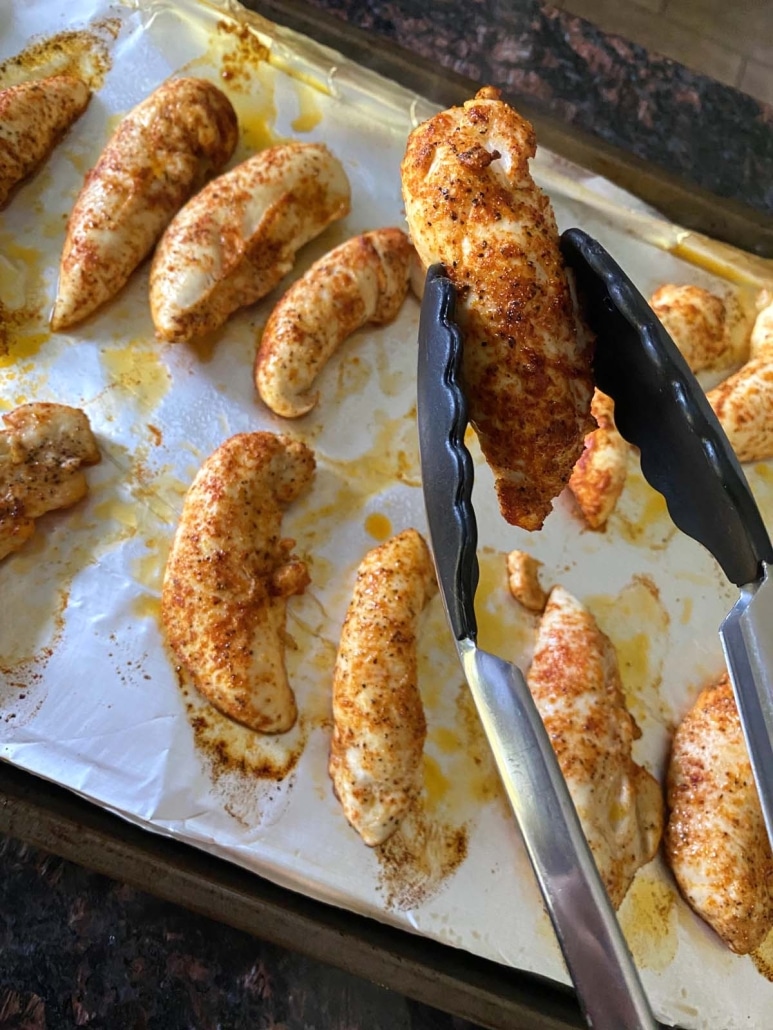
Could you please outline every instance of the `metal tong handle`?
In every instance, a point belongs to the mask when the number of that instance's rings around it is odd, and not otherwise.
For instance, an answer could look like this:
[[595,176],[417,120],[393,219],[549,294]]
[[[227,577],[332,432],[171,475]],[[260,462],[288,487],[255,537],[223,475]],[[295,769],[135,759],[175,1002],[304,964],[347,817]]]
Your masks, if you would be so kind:
[[419,432],[425,501],[434,558],[449,619],[466,676],[588,1025],[600,1030],[654,1030],[656,1023],[612,906],[604,888],[544,725],[522,674],[514,665],[477,648],[474,600],[478,577],[476,521],[471,501],[473,465],[463,440],[468,418],[465,399],[458,381],[461,340],[454,322],[455,289],[441,266],[432,266],[427,275],[419,333],[418,395]]

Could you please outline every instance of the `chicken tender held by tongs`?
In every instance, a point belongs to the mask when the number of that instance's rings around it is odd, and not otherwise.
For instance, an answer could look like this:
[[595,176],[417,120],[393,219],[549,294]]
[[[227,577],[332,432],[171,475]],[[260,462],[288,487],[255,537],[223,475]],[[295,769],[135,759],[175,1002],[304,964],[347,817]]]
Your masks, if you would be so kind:
[[402,165],[403,194],[411,238],[425,267],[440,263],[457,290],[456,319],[463,338],[462,377],[471,420],[485,457],[494,471],[501,512],[508,521],[530,530],[540,528],[555,498],[562,492],[581,453],[585,436],[595,427],[589,411],[592,393],[591,340],[575,313],[551,204],[531,178],[529,162],[537,150],[532,126],[500,98],[497,89],[485,88],[462,107],[444,111],[419,126],[410,136]]

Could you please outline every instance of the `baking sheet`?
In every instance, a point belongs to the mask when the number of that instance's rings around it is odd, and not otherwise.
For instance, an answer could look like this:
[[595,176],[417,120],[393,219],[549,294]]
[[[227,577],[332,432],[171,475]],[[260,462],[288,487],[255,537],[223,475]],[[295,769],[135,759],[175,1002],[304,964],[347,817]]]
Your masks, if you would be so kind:
[[[0,405],[4,410],[34,398],[83,406],[99,439],[104,460],[89,472],[90,497],[73,510],[44,517],[34,539],[0,566],[0,756],[22,768],[56,781],[138,824],[202,847],[290,888],[501,962],[567,982],[565,971],[457,664],[438,598],[428,609],[420,644],[420,681],[428,719],[424,801],[400,833],[382,849],[368,850],[344,821],[325,772],[330,731],[330,686],[338,636],[357,565],[370,546],[409,525],[425,530],[415,427],[415,348],[419,304],[410,296],[394,325],[356,334],[320,377],[321,402],[312,414],[292,424],[271,415],[254,396],[251,377],[255,340],[282,288],[195,347],[155,342],[147,304],[147,264],[111,304],[72,334],[52,334],[46,329],[66,217],[78,187],[120,117],[171,73],[209,76],[227,90],[240,117],[241,141],[232,164],[268,143],[287,138],[325,141],[343,162],[352,184],[353,212],[303,251],[285,286],[324,252],[356,232],[403,221],[398,170],[407,132],[432,106],[344,60],[227,5],[162,0],[126,6],[83,0],[58,13],[42,0],[14,0],[0,42],[0,59],[21,51],[35,34],[88,30],[65,47],[98,87],[88,110],[40,173],[0,216],[0,296],[7,326],[0,361]],[[309,562],[313,585],[289,606],[288,668],[301,714],[296,729],[277,739],[258,738],[214,713],[179,681],[158,629],[160,581],[185,491],[202,461],[230,434],[260,428],[293,433],[314,447],[319,466],[312,492],[288,511],[283,528]],[[507,527],[496,511],[491,476],[475,451],[481,570],[478,608],[482,647],[527,664],[536,624],[506,593],[504,553],[521,546],[543,561],[546,584],[560,582],[587,603],[617,647],[627,699],[643,733],[634,755],[661,777],[671,731],[701,686],[723,668],[716,628],[736,597],[710,557],[674,529],[659,497],[645,485],[633,456],[626,490],[605,534],[586,531],[569,495],[562,496],[540,535]],[[773,954],[738,959],[683,904],[659,858],[640,872],[619,914],[658,1017],[668,1023],[721,1030],[766,1024],[773,986],[759,971],[773,966]],[[535,166],[554,203],[560,228],[578,224],[605,243],[646,294],[663,281],[691,282],[727,291],[729,283],[668,253],[679,234],[621,192],[542,151]],[[0,65],[0,86],[66,59],[42,46],[32,61]],[[746,469],[766,519],[773,519],[773,467],[763,464]]]

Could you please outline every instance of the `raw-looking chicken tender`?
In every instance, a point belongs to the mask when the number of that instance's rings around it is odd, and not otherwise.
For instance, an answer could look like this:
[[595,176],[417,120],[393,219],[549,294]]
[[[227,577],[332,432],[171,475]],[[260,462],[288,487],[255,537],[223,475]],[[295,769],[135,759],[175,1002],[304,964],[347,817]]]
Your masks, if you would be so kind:
[[333,711],[334,725],[329,764],[334,791],[350,824],[369,847],[379,845],[395,832],[421,791],[423,746],[426,735],[425,717],[417,680],[417,626],[421,611],[437,589],[433,564],[426,544],[418,532],[410,528],[369,552],[359,566],[353,594],[342,629],[333,682]]
[[57,75],[12,86],[0,91],[0,209],[5,205],[14,187],[33,174],[42,164],[73,123],[85,109],[91,96],[88,86],[75,76]]
[[119,291],[150,251],[175,213],[207,180],[227,163],[238,141],[238,126],[235,111],[225,94],[210,82],[191,77],[167,81],[136,107],[122,121],[85,180],[70,217],[60,265],[58,290],[51,321],[53,330],[64,330],[85,319]]
[[19,548],[34,533],[35,519],[52,510],[71,506],[83,498],[89,490],[83,467],[97,463],[101,457],[86,414],[79,409],[55,403],[33,402],[18,407],[2,415],[4,428],[0,433],[0,560]]
[[505,519],[528,530],[539,529],[557,497],[566,486],[593,423],[590,413],[592,341],[577,317],[559,247],[558,233],[550,202],[532,180],[528,165],[537,148],[532,126],[488,87],[462,106],[436,115],[411,132],[402,165],[402,187],[410,235],[424,267],[440,262],[457,289],[456,319],[463,336],[462,379],[471,418],[484,454],[495,475],[500,507]]
[[517,549],[509,552],[506,558],[506,563],[508,578],[508,586],[511,596],[524,607],[531,611],[538,612],[544,611],[549,596],[542,587],[539,576],[539,571],[543,564],[528,553]]
[[619,907],[638,869],[654,857],[662,835],[664,806],[661,789],[655,779],[632,759],[632,742],[641,734],[625,705],[615,650],[609,639],[601,632],[588,609],[559,585],[552,590],[540,626],[534,654],[527,681],[550,738],[600,874],[614,907]]
[[773,929],[773,858],[732,688],[726,675],[703,690],[675,733],[667,781],[667,796],[670,812],[665,835],[665,853],[680,889],[690,906],[706,921],[735,953],[746,954],[756,949]]
[[165,572],[162,595],[162,619],[168,643],[180,665],[189,671],[198,690],[221,712],[249,728],[266,733],[287,732],[296,721],[297,708],[284,665],[286,598],[302,592],[310,581],[304,562],[290,554],[295,541],[281,538],[282,511],[309,486],[316,465],[312,451],[301,442],[267,432],[241,433],[226,440],[203,464],[188,492]]
[[179,212],[164,234],[155,253],[150,278],[151,311],[158,338],[170,342],[187,341],[221,327],[233,312],[266,296],[292,268],[298,250],[350,211],[350,186],[342,165],[323,143],[292,143],[279,144],[260,152],[211,182]]
[[596,388],[591,403],[591,412],[597,424],[597,428],[586,436],[583,451],[571,474],[569,486],[590,528],[602,530],[612,513],[623,490],[627,476],[629,446],[616,429],[614,418],[614,401]]
[[666,284],[655,291],[650,300],[650,305],[694,373],[736,364],[745,358],[748,345],[748,329],[736,303],[730,297],[725,300],[703,288],[692,285]]
[[773,304],[769,303],[758,313],[751,335],[749,360],[736,372],[708,393],[707,397],[740,462],[762,461],[773,457]]
[[386,324],[396,317],[408,290],[413,249],[405,233],[397,228],[385,228],[356,236],[337,247],[314,264],[284,295],[273,310],[263,332],[255,362],[255,382],[260,397],[275,414],[289,418],[303,416],[317,404],[319,394],[310,389],[328,360],[349,336],[368,323]]

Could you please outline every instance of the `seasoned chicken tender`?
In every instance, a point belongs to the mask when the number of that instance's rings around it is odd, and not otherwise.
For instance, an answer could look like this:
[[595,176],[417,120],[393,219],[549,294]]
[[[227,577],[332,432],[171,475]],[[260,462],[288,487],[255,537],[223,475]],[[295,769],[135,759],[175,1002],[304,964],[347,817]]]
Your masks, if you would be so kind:
[[569,486],[590,528],[595,530],[603,528],[611,515],[623,490],[627,476],[629,446],[617,430],[614,421],[614,401],[596,388],[591,403],[591,411],[598,428],[586,436],[583,451],[571,474]]
[[549,596],[542,587],[539,576],[539,571],[542,566],[541,562],[525,552],[516,549],[509,552],[506,557],[506,565],[508,577],[508,586],[511,596],[524,607],[533,612],[540,612],[544,611]]
[[768,291],[762,291],[759,300],[759,309],[750,336],[750,358],[762,358],[766,356],[773,360],[773,295]]
[[399,311],[408,290],[413,249],[406,235],[399,228],[386,228],[356,236],[337,247],[318,261],[291,287],[274,308],[263,332],[255,363],[255,382],[259,395],[271,410],[284,417],[300,417],[316,406],[319,394],[310,392],[315,380],[328,360],[350,335],[368,323],[383,324],[392,321]]
[[82,187],[70,217],[60,265],[58,290],[51,321],[54,331],[69,328],[93,313],[124,286],[133,271],[147,256],[178,209],[229,161],[239,138],[235,111],[225,94],[210,82],[194,78],[181,78],[165,82],[122,120]]
[[750,359],[741,369],[708,393],[707,397],[740,462],[762,461],[773,457],[773,357],[765,356]]
[[433,566],[426,543],[418,532],[410,528],[369,552],[360,564],[352,597],[343,626],[334,674],[333,691],[334,726],[329,765],[334,790],[348,821],[370,847],[382,844],[396,830],[422,788],[422,754],[427,727],[417,683],[416,635],[420,612],[437,589]]
[[532,126],[500,98],[497,90],[486,87],[462,107],[442,112],[412,131],[402,165],[403,195],[411,238],[425,267],[440,262],[457,288],[456,318],[463,336],[462,378],[471,420],[488,463],[494,471],[500,507],[505,519],[530,531],[540,528],[556,497],[567,484],[593,422],[590,415],[592,343],[577,319],[561,254],[557,229],[549,200],[533,182],[528,167],[537,147]]
[[298,250],[350,210],[350,186],[342,165],[322,143],[285,143],[264,150],[213,181],[177,214],[158,245],[151,270],[150,287],[151,309],[157,337],[168,342],[187,341],[220,327],[233,312],[262,298],[274,288],[293,266]]
[[559,585],[552,590],[542,619],[527,682],[550,738],[600,874],[614,906],[619,907],[638,869],[655,857],[663,827],[663,797],[656,779],[632,760],[632,743],[640,733],[624,702],[615,649],[584,606]]
[[732,362],[731,338],[727,330],[727,313],[725,304],[722,298],[705,289],[692,285],[665,284],[655,291],[650,300],[651,307],[694,373]]
[[294,725],[297,709],[284,664],[286,598],[303,591],[310,581],[304,563],[291,554],[295,541],[281,538],[282,511],[308,487],[316,467],[312,451],[303,443],[267,432],[240,433],[225,441],[203,464],[189,489],[165,571],[162,595],[162,618],[167,640],[180,665],[189,671],[198,690],[222,713],[252,729],[268,733],[284,732]]
[[1,416],[5,427],[0,433],[0,559],[17,550],[34,532],[34,520],[47,512],[75,504],[88,493],[88,484],[82,468],[100,461],[100,453],[86,414],[79,409],[55,403],[37,402],[23,405]]
[[91,94],[87,85],[75,76],[57,75],[12,86],[0,91],[0,209],[5,205],[14,187],[34,173],[42,164],[73,123],[87,107]]
[[684,898],[736,954],[745,954],[757,948],[773,928],[773,858],[732,688],[726,674],[716,683],[703,690],[675,733],[667,781],[669,816],[665,837],[666,856]]

